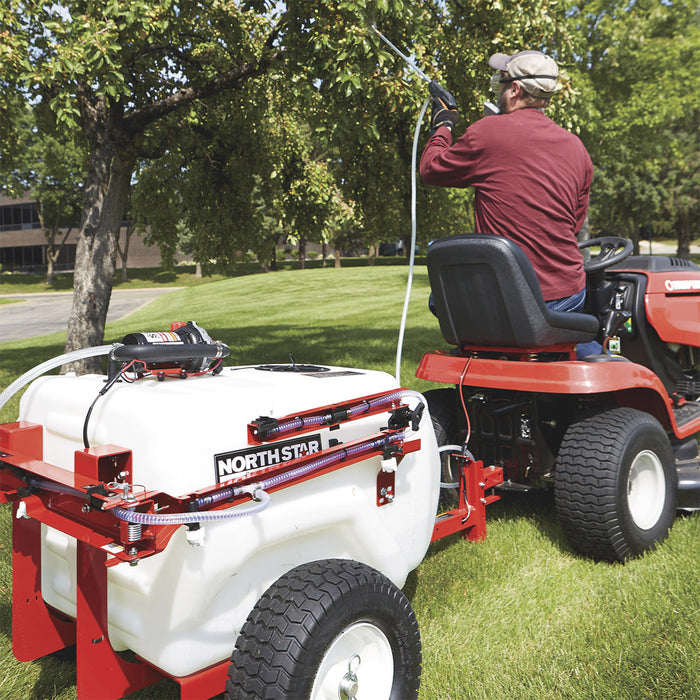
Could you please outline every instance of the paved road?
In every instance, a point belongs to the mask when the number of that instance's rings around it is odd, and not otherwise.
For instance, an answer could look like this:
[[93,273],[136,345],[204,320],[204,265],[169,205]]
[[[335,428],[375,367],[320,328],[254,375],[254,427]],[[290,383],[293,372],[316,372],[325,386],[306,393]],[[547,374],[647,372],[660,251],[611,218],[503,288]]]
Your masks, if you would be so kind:
[[[0,342],[33,337],[66,330],[72,302],[72,292],[53,292],[47,293],[0,295],[4,298],[21,300],[15,303],[0,305]],[[131,290],[113,290],[107,317],[108,323],[123,318],[162,294],[177,288],[150,288]]]

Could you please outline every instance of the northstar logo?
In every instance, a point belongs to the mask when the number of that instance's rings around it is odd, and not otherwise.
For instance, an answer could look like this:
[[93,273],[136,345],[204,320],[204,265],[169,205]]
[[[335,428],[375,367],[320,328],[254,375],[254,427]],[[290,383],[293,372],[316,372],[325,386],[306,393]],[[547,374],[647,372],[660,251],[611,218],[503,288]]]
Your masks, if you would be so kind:
[[319,433],[282,442],[250,448],[244,450],[221,453],[214,456],[217,482],[224,481],[238,475],[286,462],[321,451],[321,441]]

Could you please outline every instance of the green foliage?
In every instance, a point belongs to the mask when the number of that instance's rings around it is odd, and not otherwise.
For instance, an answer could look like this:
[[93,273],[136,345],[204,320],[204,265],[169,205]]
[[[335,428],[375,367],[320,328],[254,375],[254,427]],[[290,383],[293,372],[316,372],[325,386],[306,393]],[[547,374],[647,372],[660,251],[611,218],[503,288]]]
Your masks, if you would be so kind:
[[633,3],[596,0],[579,6],[579,30],[590,39],[585,60],[590,63],[590,99],[594,101],[597,113],[586,125],[584,137],[596,165],[596,176],[592,193],[592,221],[594,228],[623,232],[636,237],[640,226],[651,225],[664,235],[672,232],[689,239],[691,224],[696,235],[700,202],[697,127],[700,116],[700,27],[692,2],[659,3],[654,0],[643,0]]
[[[698,208],[698,23],[690,0],[676,2],[604,0],[520,0],[515,4],[494,0],[404,0],[340,1],[292,0],[284,5],[267,0],[205,2],[190,0],[40,3],[36,0],[9,0],[0,10],[0,82],[7,96],[0,107],[0,167],[7,173],[15,167],[25,99],[33,100],[46,130],[52,120],[88,144],[94,189],[107,196],[106,172],[134,169],[131,212],[161,249],[166,265],[171,265],[177,250],[188,249],[205,268],[229,265],[243,251],[252,250],[265,265],[275,265],[274,252],[284,239],[322,241],[335,245],[361,239],[365,246],[408,237],[410,231],[411,153],[415,121],[427,92],[425,84],[373,33],[372,24],[456,95],[463,126],[479,118],[488,93],[489,54],[536,47],[555,57],[562,68],[563,87],[548,110],[555,121],[582,135],[593,156],[596,169],[591,211],[592,229],[632,233],[648,223],[661,233],[690,237],[697,232]],[[418,187],[419,243],[472,228],[472,193]],[[127,206],[122,195],[115,208]]]

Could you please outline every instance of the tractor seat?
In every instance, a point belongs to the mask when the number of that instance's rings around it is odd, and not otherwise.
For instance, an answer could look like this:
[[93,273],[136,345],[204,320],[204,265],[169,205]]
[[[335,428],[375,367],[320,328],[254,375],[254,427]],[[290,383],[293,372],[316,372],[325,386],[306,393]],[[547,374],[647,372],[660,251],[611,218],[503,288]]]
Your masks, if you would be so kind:
[[595,338],[599,331],[599,319],[588,314],[550,311],[545,305],[537,277],[526,255],[517,244],[500,236],[484,234],[470,234],[449,237],[435,241],[428,249],[427,262],[430,283],[440,328],[446,341],[453,345],[495,346],[501,348],[541,348],[561,344],[574,344],[588,342]]

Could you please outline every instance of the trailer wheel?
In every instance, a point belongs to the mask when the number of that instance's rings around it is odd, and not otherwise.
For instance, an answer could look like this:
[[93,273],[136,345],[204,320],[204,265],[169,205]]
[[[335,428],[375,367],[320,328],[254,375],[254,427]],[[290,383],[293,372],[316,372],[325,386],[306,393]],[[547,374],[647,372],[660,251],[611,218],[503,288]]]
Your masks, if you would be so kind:
[[262,596],[244,624],[232,655],[225,694],[229,700],[255,698],[333,700],[348,698],[386,700],[403,700],[417,697],[421,668],[421,647],[417,621],[405,594],[380,572],[356,561],[331,559],[298,566],[277,580]]
[[629,408],[614,408],[582,419],[570,426],[563,439],[557,459],[555,475],[555,503],[560,520],[571,545],[580,553],[599,560],[622,561],[652,548],[666,536],[674,520],[677,494],[677,478],[672,450],[668,438],[658,421],[647,413]]
[[[439,447],[458,443],[459,437],[457,392],[449,387],[427,391],[423,394],[426,400],[438,446]],[[448,452],[441,452],[441,484],[459,484],[458,468],[452,464]],[[441,487],[438,511],[444,512],[457,507],[459,498],[459,488]]]

